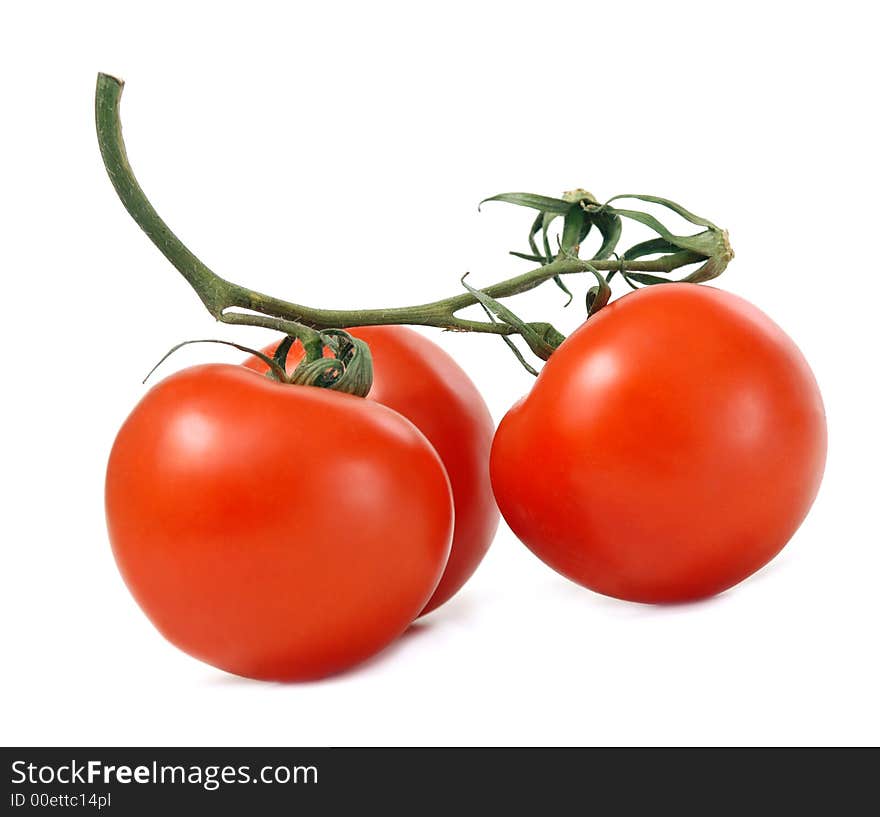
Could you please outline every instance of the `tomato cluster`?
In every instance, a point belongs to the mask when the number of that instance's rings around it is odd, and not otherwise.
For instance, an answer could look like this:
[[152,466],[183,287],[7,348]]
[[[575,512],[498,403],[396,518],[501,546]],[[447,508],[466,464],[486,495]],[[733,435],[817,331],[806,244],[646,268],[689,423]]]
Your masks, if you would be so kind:
[[[321,388],[277,383],[257,356],[240,366],[210,365],[187,368],[153,387],[125,421],[111,452],[105,489],[108,526],[116,561],[132,593],[159,630],[182,650],[230,672],[261,679],[303,680],[344,670],[383,649],[418,617],[449,600],[471,576],[492,540],[499,517],[493,495],[511,529],[537,556],[564,575],[600,593],[639,602],[680,602],[718,593],[758,570],[784,546],[805,516],[817,492],[824,465],[827,433],[821,397],[809,367],[790,339],[754,306],[719,290],[687,283],[641,289],[603,308],[554,352],[528,396],[510,410],[495,433],[488,411],[473,383],[450,357],[424,337],[400,326],[352,329],[372,350],[375,380],[367,400]],[[292,371],[303,355],[295,346],[286,361]]]

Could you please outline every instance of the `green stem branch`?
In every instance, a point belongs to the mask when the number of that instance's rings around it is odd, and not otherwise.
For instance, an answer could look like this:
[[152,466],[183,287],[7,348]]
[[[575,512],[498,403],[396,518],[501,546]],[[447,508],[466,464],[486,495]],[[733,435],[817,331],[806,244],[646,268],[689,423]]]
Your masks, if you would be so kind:
[[[350,310],[319,309],[276,298],[229,281],[216,274],[191,252],[160,217],[138,183],[129,163],[122,134],[119,108],[124,82],[106,74],[98,74],[96,93],[96,126],[102,158],[114,188],[132,218],[194,289],[212,316],[224,323],[264,327],[296,336],[307,345],[319,342],[313,330],[369,325],[405,324],[431,326],[450,330],[510,335],[520,331],[508,324],[471,320],[459,317],[458,312],[479,302],[472,292],[463,292],[452,297],[412,306],[380,309]],[[624,267],[622,261],[609,259],[588,261],[561,256],[550,263],[479,290],[492,299],[505,298],[526,292],[557,276],[582,273],[594,268],[604,272],[619,271]],[[705,260],[705,255],[682,250],[654,260],[631,260],[624,264],[627,272],[664,273]]]

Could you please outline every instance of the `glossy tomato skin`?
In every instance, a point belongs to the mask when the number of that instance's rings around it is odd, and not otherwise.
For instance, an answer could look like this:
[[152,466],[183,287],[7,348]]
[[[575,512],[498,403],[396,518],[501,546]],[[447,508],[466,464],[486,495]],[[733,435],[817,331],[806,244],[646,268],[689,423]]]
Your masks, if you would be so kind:
[[[494,430],[494,424],[482,396],[468,376],[449,355],[429,339],[405,327],[397,326],[376,326],[348,329],[350,333],[368,343],[373,357],[374,379],[368,398],[398,412],[415,424],[435,447],[445,466],[451,483],[455,506],[455,526],[450,558],[440,584],[422,612],[427,613],[444,603],[462,587],[479,565],[494,537],[499,519],[489,477],[489,456]],[[296,343],[288,356],[288,368],[291,372],[302,358],[302,347]],[[252,357],[244,365],[264,373],[267,367],[257,358]],[[276,344],[264,350],[268,355],[274,351]]]
[[492,481],[501,512],[517,536],[542,560],[570,579],[606,595],[641,602],[680,602],[713,595],[742,581],[777,554],[800,525],[817,494],[826,456],[826,424],[820,392],[805,359],[787,335],[757,308],[736,296],[703,285],[665,284],[639,290],[611,303],[571,335],[550,358],[527,397],[511,409],[498,427],[491,456]]
[[118,567],[136,600],[163,635],[187,653],[227,671],[252,678],[285,681],[317,678],[349,668],[379,651],[405,630],[434,592],[448,558],[454,516],[446,473],[434,449],[413,425],[389,409],[357,397],[312,387],[281,385],[240,366],[208,365],[190,368],[169,377],[150,390],[125,421],[112,448],[106,477],[106,511],[111,542]]

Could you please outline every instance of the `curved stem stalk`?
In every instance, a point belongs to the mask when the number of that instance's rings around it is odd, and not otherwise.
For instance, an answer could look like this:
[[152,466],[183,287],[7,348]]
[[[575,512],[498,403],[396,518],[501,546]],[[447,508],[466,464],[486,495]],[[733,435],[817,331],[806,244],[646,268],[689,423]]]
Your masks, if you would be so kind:
[[[122,134],[119,108],[124,82],[106,74],[98,74],[96,91],[96,127],[103,161],[114,188],[130,215],[157,247],[194,289],[211,315],[225,323],[265,327],[296,336],[306,343],[315,343],[313,330],[368,325],[405,324],[431,326],[450,330],[510,335],[520,331],[508,324],[471,320],[459,317],[458,312],[479,302],[473,293],[465,291],[449,298],[411,306],[379,309],[349,310],[319,309],[276,298],[229,281],[216,274],[183,244],[153,208],[136,179],[129,163]],[[478,291],[493,299],[507,298],[528,291],[557,276],[581,273],[595,269],[609,272],[621,270],[622,262],[616,259],[584,261],[576,258],[561,256],[551,262]],[[705,260],[705,256],[695,252],[681,251],[653,260],[633,260],[624,262],[627,272],[667,273],[677,268]]]

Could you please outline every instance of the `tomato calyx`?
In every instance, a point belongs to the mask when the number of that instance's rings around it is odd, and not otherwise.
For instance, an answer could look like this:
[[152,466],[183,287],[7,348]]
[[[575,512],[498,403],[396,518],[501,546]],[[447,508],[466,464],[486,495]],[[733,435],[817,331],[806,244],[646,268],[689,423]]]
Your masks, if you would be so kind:
[[[197,343],[215,343],[228,346],[253,355],[262,361],[268,368],[265,376],[279,383],[291,385],[304,385],[330,389],[365,398],[372,386],[373,372],[371,352],[366,342],[354,337],[342,329],[329,329],[302,339],[306,354],[301,363],[288,375],[286,365],[287,357],[293,343],[300,338],[288,334],[271,357],[262,352],[234,342],[216,339],[198,339],[181,342],[170,349],[150,371],[144,379],[144,384],[163,362],[182,347]],[[329,357],[324,355],[325,349],[331,353]]]
[[[280,344],[273,357],[273,364],[267,373],[268,377],[292,384],[317,386],[364,397],[370,392],[373,376],[372,357],[368,344],[341,329],[329,329],[319,333],[322,343],[306,349],[306,356],[290,375],[286,374],[287,355],[296,338],[290,335]],[[330,357],[323,356],[325,349],[331,353]],[[259,352],[258,357],[266,357]]]

